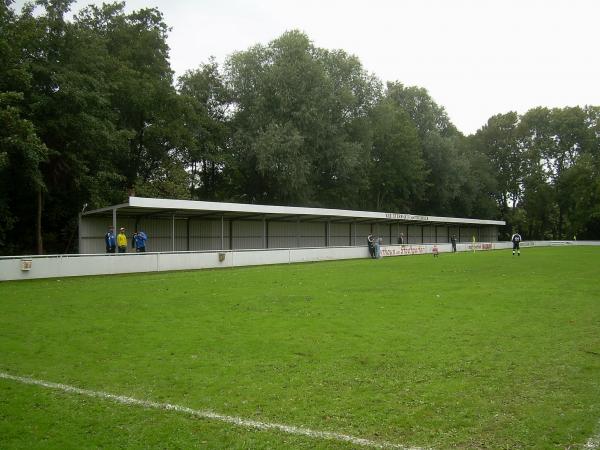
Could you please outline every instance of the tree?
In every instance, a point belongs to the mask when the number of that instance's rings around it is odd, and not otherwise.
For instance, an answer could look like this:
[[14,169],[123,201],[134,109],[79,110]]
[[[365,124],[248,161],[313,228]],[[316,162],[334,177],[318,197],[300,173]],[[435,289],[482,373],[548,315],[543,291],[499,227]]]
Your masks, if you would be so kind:
[[596,156],[598,147],[597,108],[568,107],[560,109],[535,108],[527,112],[523,117],[519,126],[525,151],[526,169],[524,179],[524,206],[528,214],[528,222],[534,235],[541,237],[565,238],[589,233],[586,217],[594,217],[596,198],[595,192]]
[[190,171],[190,196],[195,199],[216,200],[225,194],[226,189],[223,171],[228,161],[228,149],[230,106],[231,102],[225,82],[216,62],[212,59],[206,64],[201,65],[198,69],[186,72],[178,81],[178,91],[184,105],[184,127],[186,131],[182,151],[185,162]]
[[[11,2],[0,4],[0,80],[0,249],[5,253],[31,252],[34,246],[38,253],[43,253],[43,243],[41,231],[42,195],[45,186],[40,166],[48,157],[47,149],[40,140],[33,124],[25,115],[25,93],[31,88],[32,78],[24,59],[26,43],[36,34],[30,20],[22,20],[9,7]],[[19,234],[28,237],[35,236],[35,247],[27,237],[24,242],[15,237],[9,238],[18,229],[24,231]],[[26,10],[29,14],[32,8],[30,5]]]
[[124,4],[105,5],[101,8],[89,7],[71,22],[66,19],[72,0],[39,0],[36,4],[38,10],[33,14],[34,5],[27,5],[19,15],[9,8],[2,10],[2,19],[7,25],[7,35],[3,33],[0,53],[4,60],[3,91],[9,92],[17,87],[17,97],[11,96],[10,114],[3,117],[27,121],[46,150],[39,164],[41,182],[37,184],[37,200],[26,202],[31,205],[37,204],[36,233],[39,237],[38,253],[42,251],[41,240],[42,233],[48,250],[61,253],[69,250],[77,224],[77,214],[86,203],[93,207],[122,201],[128,190],[162,180],[159,172],[172,167],[171,162],[177,160],[176,150],[182,129],[178,124],[180,103],[172,84],[172,76],[168,62],[168,48],[165,43],[167,28],[157,10],[143,10],[127,15],[123,12]]
[[88,31],[101,39],[103,57],[96,68],[101,72],[109,95],[109,108],[117,113],[114,124],[121,138],[115,158],[115,163],[123,177],[124,186],[121,192],[132,192],[137,184],[147,182],[153,177],[153,172],[169,162],[175,148],[181,145],[182,125],[180,121],[182,105],[173,86],[173,79],[169,61],[169,49],[166,42],[168,31],[161,12],[154,8],[142,9],[129,14],[124,13],[124,3],[112,3],[98,7],[92,5],[82,11],[76,18],[77,27]]
[[495,189],[496,181],[492,174],[492,169],[487,156],[473,138],[465,138],[451,122],[443,107],[437,105],[425,89],[417,87],[406,87],[398,82],[388,82],[386,96],[403,108],[410,117],[418,132],[418,137],[427,174],[423,182],[424,190],[416,207],[420,213],[468,217],[478,216],[493,217],[497,216],[497,209],[491,201],[491,196]]
[[523,157],[525,162],[523,176],[523,197],[522,206],[524,210],[526,219],[526,226],[524,230],[529,239],[536,239],[552,238],[556,230],[556,197],[549,171],[547,169],[547,161],[548,149],[554,145],[551,121],[551,111],[547,108],[538,107],[530,110],[521,117],[517,133],[522,140],[524,152]]
[[[233,183],[238,189],[237,198],[251,202],[288,203],[337,206],[342,207],[358,204],[366,187],[366,168],[368,164],[367,116],[378,95],[378,86],[374,79],[365,73],[357,59],[340,51],[331,52],[316,48],[302,32],[290,31],[265,46],[258,45],[246,51],[234,54],[226,63],[226,78],[231,90],[233,102],[232,166],[227,169]],[[282,191],[284,177],[287,185],[296,187]],[[276,146],[270,149],[268,143],[272,143]]]
[[502,217],[510,222],[510,212],[518,207],[519,203],[522,199],[523,168],[524,164],[523,153],[523,147],[517,132],[518,116],[515,112],[505,113],[491,117],[485,126],[478,130],[474,137],[474,143],[487,157],[496,176],[497,189],[494,196]]
[[424,195],[424,181],[427,174],[424,162],[422,158],[420,144],[416,129],[407,113],[396,103],[389,99],[384,99],[371,113],[373,140],[371,153],[370,180],[374,209],[396,211],[415,212],[415,207]]
[[[41,234],[41,206],[39,195],[45,188],[40,167],[47,157],[47,150],[35,132],[32,123],[20,116],[19,104],[22,100],[22,96],[15,93],[0,93],[0,231],[0,249],[5,253],[19,253],[33,247],[9,236],[18,229],[22,230],[33,229],[31,225],[35,216],[36,228],[36,233],[24,233],[30,236],[35,235],[37,253],[43,253],[43,246]],[[31,210],[30,205],[37,205],[35,212]]]

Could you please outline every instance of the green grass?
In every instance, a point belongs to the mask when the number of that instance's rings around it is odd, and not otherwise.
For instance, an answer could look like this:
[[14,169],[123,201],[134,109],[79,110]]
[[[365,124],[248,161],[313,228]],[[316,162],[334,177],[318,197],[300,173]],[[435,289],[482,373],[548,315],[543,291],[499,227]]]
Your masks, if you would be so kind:
[[[0,368],[2,372],[160,402],[165,402],[263,421],[281,423],[407,445],[438,448],[578,448],[599,430],[600,410],[600,249],[594,247],[524,249],[519,259],[507,251],[420,256],[199,271],[43,280],[0,283]],[[348,444],[287,435],[280,432],[251,430],[173,412],[143,409],[0,379],[0,448],[353,448]]]

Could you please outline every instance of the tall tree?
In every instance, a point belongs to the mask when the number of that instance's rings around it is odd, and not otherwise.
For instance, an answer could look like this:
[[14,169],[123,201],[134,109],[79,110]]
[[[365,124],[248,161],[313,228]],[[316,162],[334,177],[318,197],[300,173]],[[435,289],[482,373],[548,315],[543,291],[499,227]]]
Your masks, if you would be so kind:
[[[30,122],[32,130],[47,150],[39,160],[41,180],[37,185],[37,200],[27,204],[37,204],[37,219],[38,251],[42,252],[41,239],[42,233],[47,249],[54,252],[64,252],[71,249],[77,224],[77,214],[87,202],[91,207],[122,201],[125,191],[147,183],[162,182],[159,172],[171,167],[180,171],[181,165],[170,164],[177,158],[176,149],[181,128],[178,124],[180,103],[172,84],[172,76],[168,62],[168,48],[165,43],[167,28],[157,10],[143,10],[127,15],[123,12],[124,4],[105,5],[101,8],[89,7],[72,21],[66,19],[72,0],[38,0],[35,5],[26,5],[19,15],[10,8],[2,9],[2,20],[11,23],[3,37],[0,53],[8,61],[3,67],[11,75],[3,78],[6,92],[19,85],[18,97],[11,96],[9,117]],[[15,82],[17,75],[23,82]],[[162,183],[164,190],[170,185]]]
[[509,222],[511,221],[510,214],[518,205],[522,198],[523,168],[524,164],[523,153],[523,146],[518,134],[517,129],[519,118],[515,112],[505,113],[491,117],[485,126],[478,130],[474,137],[474,142],[487,157],[490,162],[493,171],[496,175],[497,189],[494,195],[502,217]]
[[551,117],[551,124],[553,145],[547,147],[546,152],[542,155],[544,159],[555,190],[558,209],[558,216],[556,238],[564,238],[566,233],[572,236],[573,229],[565,230],[565,219],[569,208],[573,203],[570,195],[572,188],[568,172],[577,162],[582,151],[589,144],[588,137],[588,130],[585,123],[585,113],[580,107],[553,109]]
[[407,113],[395,102],[389,99],[385,99],[371,112],[373,140],[371,155],[370,177],[371,197],[374,201],[373,208],[377,210],[384,210],[414,212],[416,207],[423,198],[425,190],[424,181],[427,174],[421,151],[417,130]]
[[529,239],[542,239],[547,237],[552,238],[556,230],[556,197],[547,165],[548,149],[554,145],[551,118],[551,111],[547,108],[538,107],[530,110],[521,117],[517,133],[522,139],[524,151],[523,194],[522,206],[525,214],[526,225],[523,231]]
[[182,106],[173,87],[173,76],[169,61],[169,49],[166,41],[169,29],[165,23],[161,12],[154,8],[146,8],[125,15],[125,3],[111,3],[99,7],[92,5],[82,11],[76,18],[77,25],[99,36],[103,44],[103,57],[100,67],[109,95],[109,107],[116,112],[115,125],[121,136],[126,139],[126,144],[119,142],[118,151],[114,156],[115,162],[124,178],[124,191],[133,192],[137,186],[151,181],[154,172],[164,164],[168,165],[174,151],[181,143],[182,125],[180,121]]
[[[424,181],[424,192],[417,207],[421,213],[444,215],[449,215],[463,212],[466,204],[462,200],[469,174],[469,160],[465,158],[463,137],[452,124],[443,108],[436,104],[425,89],[416,87],[406,87],[398,82],[388,82],[386,95],[404,109],[412,120],[417,130],[424,161],[427,169],[427,176]],[[476,184],[471,184],[472,189]]]
[[235,165],[230,168],[233,181],[240,189],[238,198],[253,202],[289,203],[338,206],[348,206],[361,201],[360,190],[366,186],[366,170],[368,159],[368,143],[363,140],[369,135],[365,128],[368,124],[367,115],[377,96],[379,87],[374,78],[365,73],[357,59],[340,51],[332,52],[316,48],[302,32],[291,31],[274,40],[267,46],[258,45],[246,51],[234,54],[227,62],[226,69],[228,83],[231,88],[235,114],[232,123],[234,130],[232,155]]
[[[31,42],[36,40],[38,32],[32,16],[33,5],[27,5],[22,16],[18,16],[10,7],[12,2],[3,2],[0,6],[0,183],[0,249],[6,253],[35,251],[40,254],[44,251],[42,232],[42,196],[45,189],[41,166],[48,159],[48,151],[41,141],[34,126],[27,113],[28,107],[26,98],[33,88],[35,82],[30,72],[28,54],[31,49]],[[11,239],[7,237],[17,229],[23,230],[22,236],[35,236],[35,246],[31,239]]]
[[211,59],[208,63],[202,65],[197,69],[186,72],[178,81],[178,91],[184,105],[183,124],[186,131],[182,149],[183,156],[190,173],[190,195],[192,199],[216,200],[226,195],[224,169],[228,161],[228,148],[230,108],[231,104],[230,97],[224,79],[215,60]]

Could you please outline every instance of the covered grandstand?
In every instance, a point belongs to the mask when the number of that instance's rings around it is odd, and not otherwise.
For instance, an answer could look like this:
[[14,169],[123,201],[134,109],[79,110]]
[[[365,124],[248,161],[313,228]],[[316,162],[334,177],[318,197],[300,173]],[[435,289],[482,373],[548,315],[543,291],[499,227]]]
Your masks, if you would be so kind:
[[109,225],[117,229],[124,227],[129,238],[135,230],[144,230],[149,237],[148,251],[159,252],[237,250],[261,249],[365,246],[367,236],[370,232],[377,237],[381,237],[384,245],[399,245],[401,233],[405,244],[421,244],[448,243],[454,234],[459,242],[470,242],[474,239],[479,242],[496,242],[498,238],[498,226],[506,225],[504,221],[417,215],[388,212],[378,212],[232,203],[129,197],[129,202],[86,212],[80,215],[79,232],[79,254],[105,253],[104,236]]

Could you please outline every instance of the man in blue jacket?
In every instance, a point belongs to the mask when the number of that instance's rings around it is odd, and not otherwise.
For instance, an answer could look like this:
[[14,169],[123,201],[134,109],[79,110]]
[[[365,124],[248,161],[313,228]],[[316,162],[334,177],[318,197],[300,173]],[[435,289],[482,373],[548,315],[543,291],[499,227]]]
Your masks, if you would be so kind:
[[135,247],[136,252],[145,252],[146,250],[146,245],[147,235],[142,231],[137,231],[137,229],[133,236],[133,243]]
[[114,233],[114,229],[111,225],[105,235],[106,254],[107,253],[115,253],[116,247],[116,239]]

